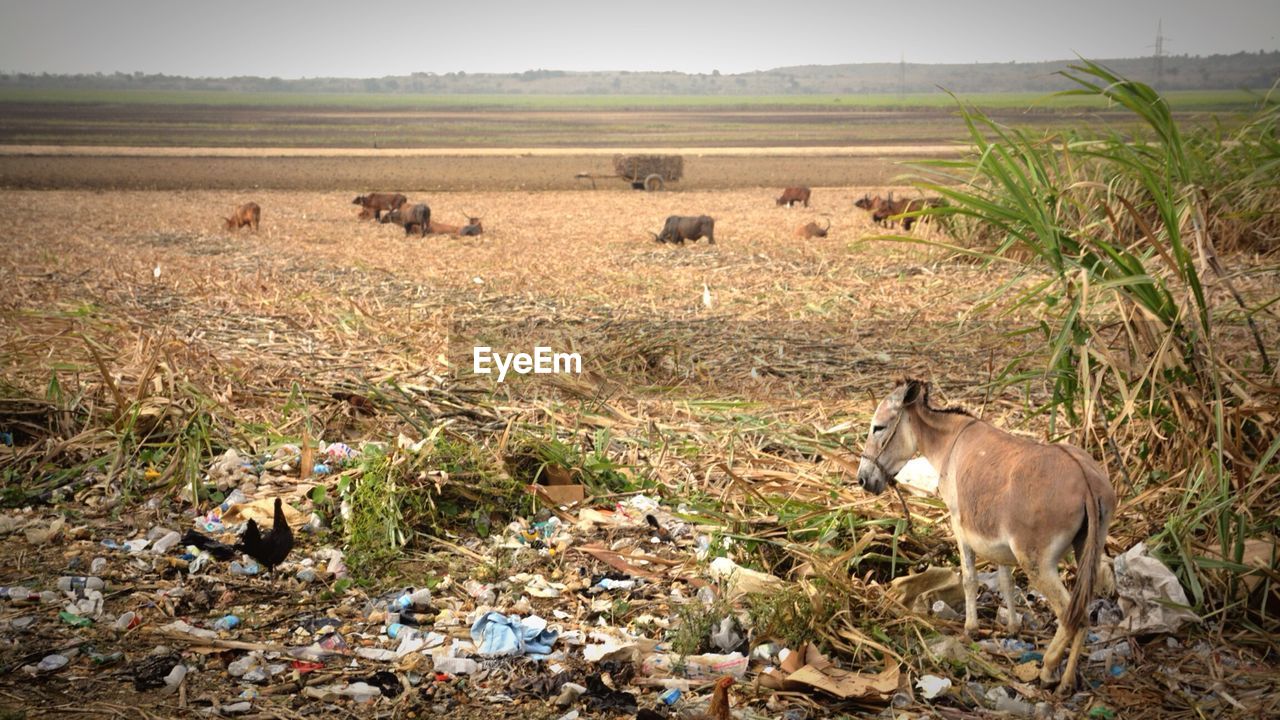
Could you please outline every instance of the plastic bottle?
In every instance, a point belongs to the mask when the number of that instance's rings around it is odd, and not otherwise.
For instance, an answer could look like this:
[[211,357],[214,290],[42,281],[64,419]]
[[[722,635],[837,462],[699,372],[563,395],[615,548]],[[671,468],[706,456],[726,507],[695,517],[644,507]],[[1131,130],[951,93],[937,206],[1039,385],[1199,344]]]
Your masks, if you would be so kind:
[[151,548],[158,554],[163,554],[173,547],[177,545],[181,537],[177,531],[170,531],[155,541]]
[[27,602],[40,599],[40,595],[23,586],[14,586],[0,589],[9,599],[15,602]]
[[240,624],[240,620],[235,614],[228,614],[214,622],[212,626],[214,630],[222,632],[231,630]]
[[66,592],[70,591],[81,592],[88,590],[102,590],[106,585],[100,578],[92,576],[62,576],[57,581],[57,586],[59,590]]
[[248,576],[257,575],[260,571],[260,567],[256,561],[250,561],[244,564],[237,561],[231,561],[229,568],[232,574],[237,575]]
[[164,679],[166,687],[171,691],[177,688],[186,676],[188,669],[183,663],[177,663]]
[[419,629],[405,625],[401,623],[393,623],[387,627],[386,634],[393,639],[410,639],[423,636],[423,634]]
[[60,669],[68,664],[69,660],[66,656],[58,654],[52,654],[44,657],[36,666],[39,671],[44,672],[52,672]]
[[363,703],[371,701],[381,696],[381,689],[363,682],[355,682],[348,685],[342,692],[344,694],[350,697],[357,703]]
[[225,512],[233,506],[246,502],[248,498],[239,488],[236,488],[225,498],[223,503],[219,506],[221,511]]
[[390,662],[396,660],[398,655],[395,651],[383,648],[364,647],[360,647],[355,650],[356,655],[365,659],[384,662]]
[[394,611],[412,608],[419,609],[427,608],[431,607],[432,596],[429,589],[424,588],[417,590],[407,590],[399,597],[394,601],[389,609]]
[[227,669],[229,676],[238,678],[243,677],[258,664],[258,659],[251,655],[247,655],[237,659],[228,664]]

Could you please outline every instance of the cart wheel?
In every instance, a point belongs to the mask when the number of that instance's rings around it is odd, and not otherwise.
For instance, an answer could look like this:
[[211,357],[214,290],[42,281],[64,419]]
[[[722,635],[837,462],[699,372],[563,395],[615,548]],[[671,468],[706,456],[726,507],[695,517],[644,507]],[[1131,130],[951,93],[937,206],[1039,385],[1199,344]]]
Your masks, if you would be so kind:
[[662,176],[655,173],[647,176],[644,180],[644,187],[646,191],[660,191],[664,189],[664,181]]

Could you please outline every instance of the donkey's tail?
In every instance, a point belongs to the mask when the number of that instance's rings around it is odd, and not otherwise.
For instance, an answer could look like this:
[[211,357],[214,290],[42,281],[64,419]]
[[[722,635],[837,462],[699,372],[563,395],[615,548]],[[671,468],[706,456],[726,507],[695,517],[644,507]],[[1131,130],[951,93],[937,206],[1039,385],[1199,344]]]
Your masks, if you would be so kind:
[[1095,492],[1089,476],[1082,465],[1081,469],[1086,489],[1086,498],[1085,505],[1087,526],[1085,543],[1078,559],[1078,576],[1070,597],[1065,617],[1065,622],[1072,635],[1085,626],[1087,606],[1092,599],[1106,540],[1106,531],[1102,519],[1102,501]]

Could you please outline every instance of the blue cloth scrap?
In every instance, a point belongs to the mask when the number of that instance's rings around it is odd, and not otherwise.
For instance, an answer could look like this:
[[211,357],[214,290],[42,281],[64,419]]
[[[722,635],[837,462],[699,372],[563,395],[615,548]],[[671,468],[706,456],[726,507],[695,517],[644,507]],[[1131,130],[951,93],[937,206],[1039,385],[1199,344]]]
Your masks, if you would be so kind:
[[547,621],[537,616],[522,619],[516,615],[504,615],[495,611],[490,611],[478,618],[471,627],[471,636],[481,656],[542,655],[549,654],[553,645],[558,637],[558,632],[547,628]]

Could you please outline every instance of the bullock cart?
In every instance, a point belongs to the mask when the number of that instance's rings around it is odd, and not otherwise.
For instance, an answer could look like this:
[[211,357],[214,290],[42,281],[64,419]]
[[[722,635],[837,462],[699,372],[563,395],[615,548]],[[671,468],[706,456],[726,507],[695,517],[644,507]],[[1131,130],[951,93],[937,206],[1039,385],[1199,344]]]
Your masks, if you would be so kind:
[[594,190],[597,178],[617,177],[629,182],[632,188],[639,190],[656,191],[665,189],[667,183],[681,180],[683,173],[683,155],[631,154],[615,154],[612,159],[614,175],[596,175],[588,172],[578,173],[575,177],[579,179],[590,179]]

